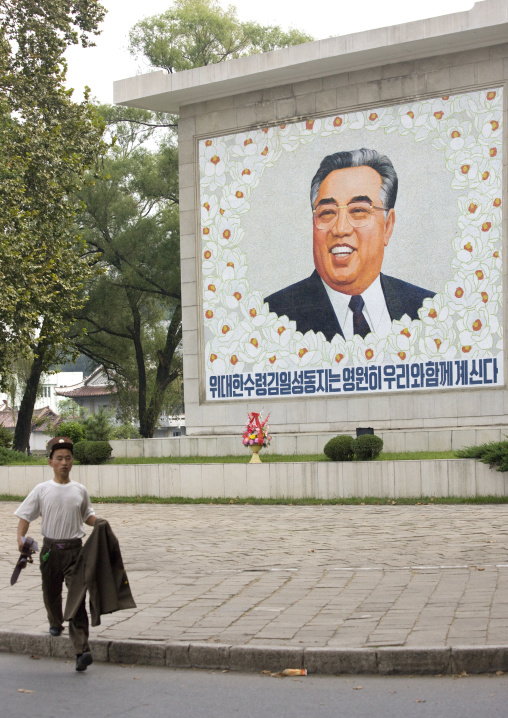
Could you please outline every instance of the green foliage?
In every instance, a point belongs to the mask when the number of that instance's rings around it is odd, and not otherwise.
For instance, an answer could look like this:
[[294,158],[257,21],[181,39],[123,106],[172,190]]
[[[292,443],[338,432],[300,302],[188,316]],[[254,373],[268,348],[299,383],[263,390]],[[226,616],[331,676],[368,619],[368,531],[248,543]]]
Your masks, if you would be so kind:
[[286,33],[278,26],[265,26],[250,22],[239,22],[235,7],[222,8],[216,0],[176,0],[170,9],[161,14],[143,19],[135,25],[130,34],[130,52],[136,56],[142,55],[155,68],[163,68],[170,73],[203,66],[258,53],[265,52],[313,40],[312,36],[294,29]]
[[0,446],[0,465],[4,466],[6,465],[18,463],[19,464],[25,464],[30,463],[29,458],[24,452],[20,452],[14,451],[9,449],[4,446]]
[[12,445],[13,432],[2,425],[0,425],[0,446],[6,449],[10,449]]
[[357,437],[353,443],[353,450],[356,458],[361,461],[376,459],[381,452],[383,447],[383,440],[378,436],[371,434],[365,434]]
[[354,440],[352,436],[348,435],[341,435],[334,437],[327,442],[324,448],[324,452],[327,457],[333,461],[352,461],[354,456],[353,451],[353,444]]
[[83,282],[90,274],[94,259],[85,249],[73,226],[75,213],[81,204],[75,193],[82,185],[85,171],[94,165],[106,147],[101,141],[103,126],[95,110],[86,97],[81,103],[74,102],[64,83],[66,66],[64,56],[66,48],[79,42],[86,47],[104,15],[104,8],[95,0],[84,2],[64,0],[0,0],[0,195],[0,286],[0,377],[5,384],[12,358],[32,351],[39,357],[43,352],[47,366],[55,358],[65,342],[66,332],[80,303],[77,294]]
[[470,446],[456,452],[457,458],[472,458],[477,459],[491,467],[496,467],[498,471],[503,472],[508,471],[508,441],[500,441],[486,443],[476,446]]
[[112,428],[111,439],[133,439],[140,438],[140,433],[131,423],[127,422]]
[[[100,110],[118,140],[104,163],[104,178],[85,187],[81,196],[87,208],[80,217],[80,227],[89,246],[101,253],[100,265],[105,272],[90,282],[87,288],[87,302],[75,327],[75,342],[81,352],[103,366],[117,390],[118,412],[126,422],[137,417],[142,436],[152,436],[162,410],[167,407],[166,397],[175,395],[169,388],[173,383],[181,387],[182,360],[178,349],[181,339],[181,320],[177,148],[166,139],[157,139],[157,117],[143,110],[102,106]],[[153,140],[150,152],[141,145],[149,136]]]
[[76,420],[81,423],[85,418],[85,409],[72,399],[69,397],[58,402],[58,413],[61,418],[65,420]]
[[87,437],[87,433],[85,428],[83,424],[79,422],[75,421],[66,421],[61,423],[58,427],[58,432],[60,436],[65,436],[70,438],[74,444],[81,441],[85,440]]
[[106,463],[110,457],[112,452],[112,446],[106,441],[90,441],[81,441],[74,446],[74,458],[81,464],[89,465],[92,464],[94,465]]
[[84,423],[84,428],[86,432],[86,439],[90,442],[106,442],[112,437],[112,413],[101,407],[94,413],[88,416]]

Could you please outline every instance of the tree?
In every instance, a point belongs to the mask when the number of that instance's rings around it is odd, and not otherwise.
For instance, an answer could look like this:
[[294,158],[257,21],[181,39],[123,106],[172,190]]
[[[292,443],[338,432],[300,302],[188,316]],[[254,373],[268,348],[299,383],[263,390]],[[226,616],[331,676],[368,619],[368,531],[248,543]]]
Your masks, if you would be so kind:
[[279,26],[265,26],[250,22],[239,22],[235,7],[222,8],[216,0],[175,0],[173,7],[161,14],[143,19],[134,26],[130,33],[130,52],[136,56],[143,56],[153,68],[162,68],[171,73],[234,59],[244,56],[273,50],[310,41],[315,38],[294,28],[285,33]]
[[[157,142],[155,127],[140,129],[141,123],[154,124],[151,113],[141,110],[102,106],[100,110],[117,139],[104,164],[105,179],[85,186],[80,195],[86,208],[80,216],[80,231],[91,249],[101,254],[100,264],[105,272],[88,283],[86,295],[87,301],[74,332],[76,346],[83,354],[102,364],[110,380],[118,387],[118,399],[124,420],[131,417],[130,406],[135,388],[137,416],[142,437],[152,437],[165,402],[166,390],[175,381],[181,381],[181,359],[178,350],[181,339],[181,321],[177,153],[171,135]],[[153,150],[143,146],[147,139],[151,139]]]
[[87,95],[81,103],[74,102],[64,84],[66,66],[63,55],[67,46],[79,42],[86,47],[104,15],[104,8],[95,0],[0,0],[0,191],[2,195],[0,222],[0,379],[5,385],[13,357],[33,352],[34,360],[21,405],[14,440],[15,450],[24,450],[28,445],[31,421],[40,376],[59,356],[65,346],[65,337],[80,303],[79,292],[85,279],[91,276],[94,260],[74,230],[74,217],[80,205],[77,193],[82,185],[86,170],[96,165],[106,148],[102,141],[103,125]]
[[[101,253],[101,262],[104,272],[87,285],[87,300],[78,328],[84,328],[86,333],[76,337],[76,346],[83,354],[100,363],[118,390],[116,396],[125,419],[132,415],[133,389],[137,390],[136,411],[142,437],[152,437],[163,407],[171,416],[182,412],[182,359],[179,347],[182,334],[180,285],[177,151],[174,130],[177,121],[175,117],[141,110],[100,107],[101,112],[117,140],[105,163],[107,179],[84,188],[81,197],[86,207],[80,219],[80,228],[89,247]],[[173,72],[304,42],[313,38],[296,30],[285,33],[280,28],[240,22],[233,7],[223,10],[215,0],[176,0],[173,7],[161,15],[143,20],[134,27],[130,36],[131,53],[145,56],[151,65]],[[168,130],[162,140],[158,131],[162,126]]]

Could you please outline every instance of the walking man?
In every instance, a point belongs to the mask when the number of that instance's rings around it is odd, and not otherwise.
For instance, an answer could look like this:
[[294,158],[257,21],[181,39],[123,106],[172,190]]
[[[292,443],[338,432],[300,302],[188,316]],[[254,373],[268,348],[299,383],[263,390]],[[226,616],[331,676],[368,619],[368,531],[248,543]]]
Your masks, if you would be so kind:
[[[35,518],[42,517],[41,532],[44,538],[40,557],[43,598],[48,617],[50,634],[56,637],[61,635],[63,628],[62,593],[63,581],[69,587],[69,579],[82,546],[82,539],[85,535],[83,524],[94,526],[96,517],[86,488],[69,477],[73,464],[73,442],[67,437],[55,437],[49,441],[47,446],[50,465],[54,473],[54,479],[38,484],[14,513],[19,519],[17,536],[20,551],[30,524]],[[84,596],[81,605],[69,623],[69,635],[76,653],[76,671],[85,671],[93,661],[88,641],[89,624]]]

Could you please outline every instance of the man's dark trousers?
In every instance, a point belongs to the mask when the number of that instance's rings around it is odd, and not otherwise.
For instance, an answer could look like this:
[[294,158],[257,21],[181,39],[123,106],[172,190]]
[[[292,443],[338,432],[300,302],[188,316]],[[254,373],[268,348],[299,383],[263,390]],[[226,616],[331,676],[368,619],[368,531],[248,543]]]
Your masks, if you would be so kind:
[[[40,568],[41,568],[43,597],[50,626],[59,627],[63,625],[62,593],[63,581],[69,589],[70,576],[76,562],[82,546],[82,539],[62,540],[51,540],[45,538],[42,545]],[[69,622],[69,636],[73,644],[76,655],[90,650],[88,642],[89,624],[85,603],[85,597],[73,618]],[[42,558],[49,553],[46,562]]]

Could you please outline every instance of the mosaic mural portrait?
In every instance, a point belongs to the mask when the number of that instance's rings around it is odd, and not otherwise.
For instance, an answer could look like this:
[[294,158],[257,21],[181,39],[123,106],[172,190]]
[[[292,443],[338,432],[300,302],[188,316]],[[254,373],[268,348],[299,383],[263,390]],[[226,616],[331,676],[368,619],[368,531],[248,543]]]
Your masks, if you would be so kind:
[[502,89],[494,89],[271,127],[200,141],[201,269],[203,283],[204,367],[207,400],[445,389],[503,384],[502,303]]

